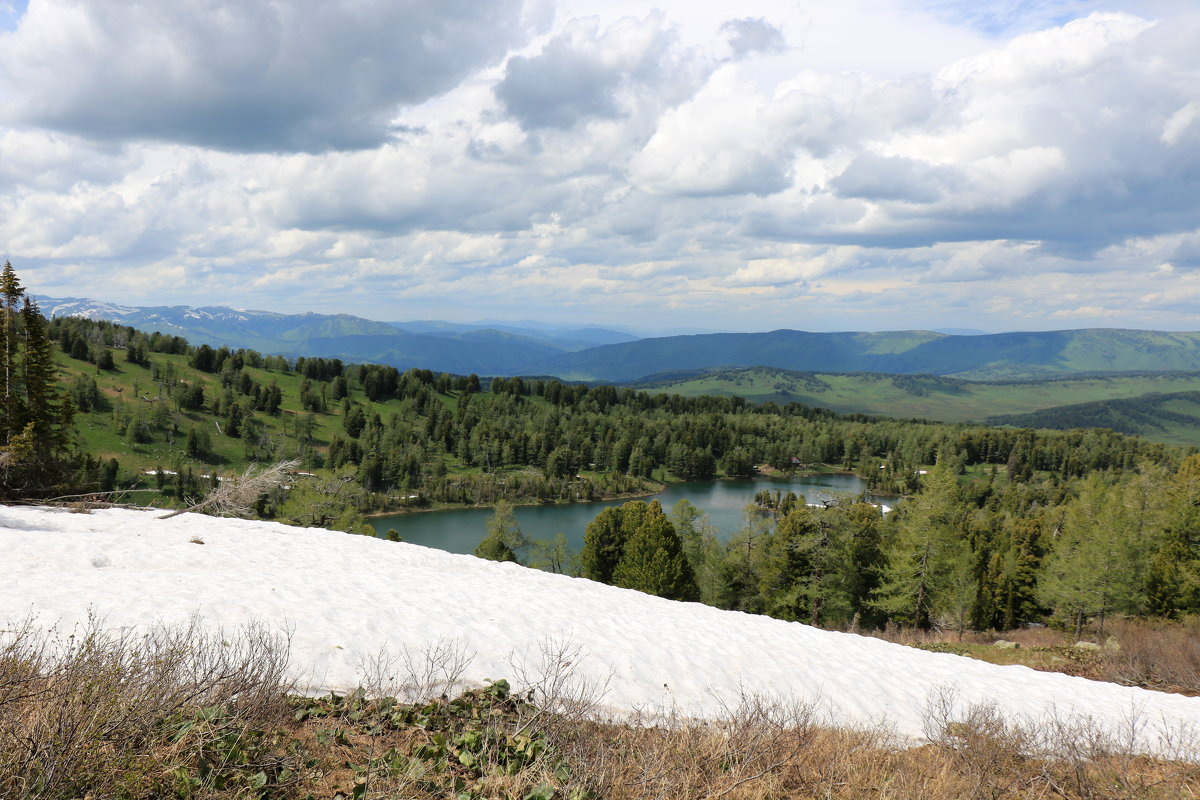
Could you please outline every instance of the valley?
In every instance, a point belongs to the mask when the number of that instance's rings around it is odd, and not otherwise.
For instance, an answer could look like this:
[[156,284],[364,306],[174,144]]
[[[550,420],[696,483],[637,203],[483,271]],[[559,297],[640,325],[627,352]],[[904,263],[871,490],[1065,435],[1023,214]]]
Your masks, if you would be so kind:
[[710,395],[743,397],[752,402],[799,403],[827,408],[840,413],[919,418],[950,422],[973,422],[1034,428],[1106,428],[1164,443],[1193,446],[1200,445],[1200,421],[1193,394],[1200,389],[1200,372],[1142,372],[1087,374],[1031,380],[975,381],[929,375],[799,372],[761,367],[738,369],[717,369],[653,376],[630,385],[650,393],[672,393],[687,397]]

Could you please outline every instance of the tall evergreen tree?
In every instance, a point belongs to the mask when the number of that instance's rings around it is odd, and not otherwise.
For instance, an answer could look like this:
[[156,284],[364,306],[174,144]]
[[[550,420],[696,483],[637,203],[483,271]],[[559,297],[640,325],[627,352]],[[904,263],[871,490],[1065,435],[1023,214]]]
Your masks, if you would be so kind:
[[1165,522],[1160,539],[1152,556],[1146,581],[1148,600],[1151,613],[1169,617],[1200,612],[1200,455],[1192,455],[1185,459],[1167,485]]
[[613,584],[670,599],[690,601],[698,600],[699,594],[691,568],[683,552],[682,544],[670,521],[663,512],[660,503],[656,500],[649,504],[638,526],[628,538],[619,562],[613,572]]
[[3,443],[7,444],[14,432],[18,432],[19,398],[17,358],[19,331],[19,310],[24,291],[10,261],[6,261],[0,274],[0,310],[3,339],[3,350],[0,354],[0,366],[3,395],[2,399],[4,416],[3,425]]
[[582,577],[604,583],[612,583],[613,573],[622,555],[628,534],[625,524],[625,519],[633,503],[628,503],[623,506],[606,508],[586,526],[583,549],[580,553]]
[[9,497],[42,495],[65,484],[73,470],[80,465],[80,459],[72,450],[73,407],[66,393],[57,388],[55,378],[54,347],[47,333],[46,324],[36,305],[26,298],[19,312],[13,306],[24,294],[10,263],[6,263],[0,278],[0,292],[4,296],[0,311],[3,315],[4,349],[0,354],[4,394],[0,427],[4,435],[0,448],[0,495]]
[[926,630],[939,618],[948,618],[961,630],[965,625],[974,594],[973,575],[974,566],[965,533],[964,516],[956,477],[947,460],[943,459],[926,475],[921,492],[903,504],[900,518],[893,531],[891,540],[886,548],[887,562],[880,585],[876,592],[876,607],[895,619]]
[[1109,612],[1134,610],[1138,585],[1136,547],[1121,499],[1121,486],[1114,486],[1106,476],[1096,473],[1085,479],[1078,496],[1068,507],[1062,524],[1045,559],[1039,589],[1040,599],[1065,618],[1074,621],[1076,637],[1081,633],[1083,622],[1092,614],[1099,614],[1101,632],[1104,618]]

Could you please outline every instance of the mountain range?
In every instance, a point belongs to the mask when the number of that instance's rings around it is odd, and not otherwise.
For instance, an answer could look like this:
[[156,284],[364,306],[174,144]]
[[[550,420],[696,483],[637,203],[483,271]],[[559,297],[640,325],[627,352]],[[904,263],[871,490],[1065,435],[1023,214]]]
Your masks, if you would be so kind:
[[339,358],[347,361],[385,363],[404,369],[416,367],[460,374],[507,375],[522,373],[528,365],[540,363],[560,354],[601,345],[633,341],[638,337],[628,332],[593,326],[514,325],[494,322],[476,325],[436,321],[380,322],[345,314],[289,314],[224,307],[160,306],[138,307],[80,298],[35,297],[46,316],[71,316],[115,322],[149,332],[157,331],[186,338],[190,343],[253,349],[269,354]]
[[1194,371],[1200,368],[1200,333],[1176,333],[1118,329],[1083,329],[1075,330],[967,335],[951,335],[922,331],[816,333],[786,329],[763,333],[717,334],[665,337],[597,347],[555,357],[537,371],[569,379],[614,382],[637,380],[657,373],[727,366],[765,366],[801,371],[942,375],[972,380],[1024,379],[1094,372],[1149,371]]
[[1094,329],[966,335],[919,331],[817,333],[785,329],[761,333],[718,333],[642,338],[628,332],[599,326],[567,327],[492,322],[475,325],[437,321],[381,322],[343,314],[287,314],[220,307],[161,306],[135,307],[77,298],[38,298],[46,315],[106,319],[140,329],[181,335],[194,343],[251,348],[270,354],[334,357],[352,361],[384,363],[403,369],[415,367],[461,374],[500,375],[551,375],[570,380],[618,383],[645,379],[656,374],[724,367],[764,366],[799,371],[928,374],[972,380],[1027,379],[1099,372],[1200,371],[1200,334],[1116,329]]

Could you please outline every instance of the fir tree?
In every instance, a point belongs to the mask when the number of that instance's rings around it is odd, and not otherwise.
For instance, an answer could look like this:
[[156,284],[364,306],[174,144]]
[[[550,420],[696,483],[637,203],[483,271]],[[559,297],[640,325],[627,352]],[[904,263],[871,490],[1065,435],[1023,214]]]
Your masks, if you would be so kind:
[[613,572],[612,581],[615,586],[633,589],[669,599],[695,601],[699,594],[691,568],[683,553],[682,543],[658,501],[653,501],[646,510],[637,528],[627,540],[619,562]]
[[488,534],[473,551],[475,556],[496,561],[518,561],[517,553],[529,544],[516,521],[513,506],[507,500],[499,500],[496,505],[493,513],[487,523]]
[[6,262],[0,281],[5,344],[2,367],[5,393],[0,424],[4,437],[0,450],[0,494],[10,497],[45,494],[64,485],[83,462],[74,451],[72,423],[74,410],[69,397],[57,387],[53,344],[48,335],[46,325],[36,305],[26,298],[18,313],[14,306],[24,293],[10,264]]
[[902,515],[886,548],[887,562],[876,596],[875,605],[894,619],[925,629],[931,628],[938,617],[949,617],[961,631],[965,624],[974,593],[973,574],[974,565],[965,534],[957,480],[952,469],[944,459],[926,475],[922,492],[904,503]]
[[19,315],[19,304],[24,292],[10,261],[6,261],[0,276],[0,313],[3,317],[2,321],[3,335],[3,350],[0,354],[3,386],[3,409],[4,413],[3,442],[7,443],[14,432],[18,432],[19,408],[19,392],[17,378],[17,362]]

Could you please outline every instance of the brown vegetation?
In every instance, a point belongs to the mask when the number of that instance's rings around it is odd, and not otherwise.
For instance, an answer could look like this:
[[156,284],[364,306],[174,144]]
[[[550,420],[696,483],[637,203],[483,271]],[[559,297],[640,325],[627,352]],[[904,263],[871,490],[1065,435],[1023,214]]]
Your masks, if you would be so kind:
[[1189,695],[1200,695],[1200,619],[1193,618],[1182,622],[1130,619],[1109,620],[1103,636],[1077,643],[1066,631],[1045,627],[1026,628],[1000,632],[925,631],[891,626],[868,634],[892,642],[934,651],[949,652],[1003,665],[1018,664],[1045,671],[1053,671],[1103,681]]
[[[783,798],[1156,798],[1195,797],[1200,791],[1200,767],[1182,739],[1177,761],[1132,755],[1094,730],[1049,724],[1038,730],[1016,728],[987,706],[954,713],[953,697],[931,696],[926,710],[928,744],[902,747],[882,730],[839,730],[825,725],[813,708],[748,696],[714,723],[657,716],[616,722],[595,720],[595,689],[573,685],[569,669],[574,653],[552,642],[529,663],[513,665],[528,689],[514,693],[503,680],[450,698],[411,702],[362,692],[318,698],[291,697],[283,677],[287,661],[287,638],[255,627],[230,636],[192,624],[143,636],[91,627],[62,643],[25,624],[0,635],[0,798],[346,798],[515,798],[519,800]],[[428,663],[380,661],[378,676],[397,664],[398,680],[447,687],[454,683],[466,655],[447,643],[429,655]],[[1131,644],[1137,654],[1151,649]]]

